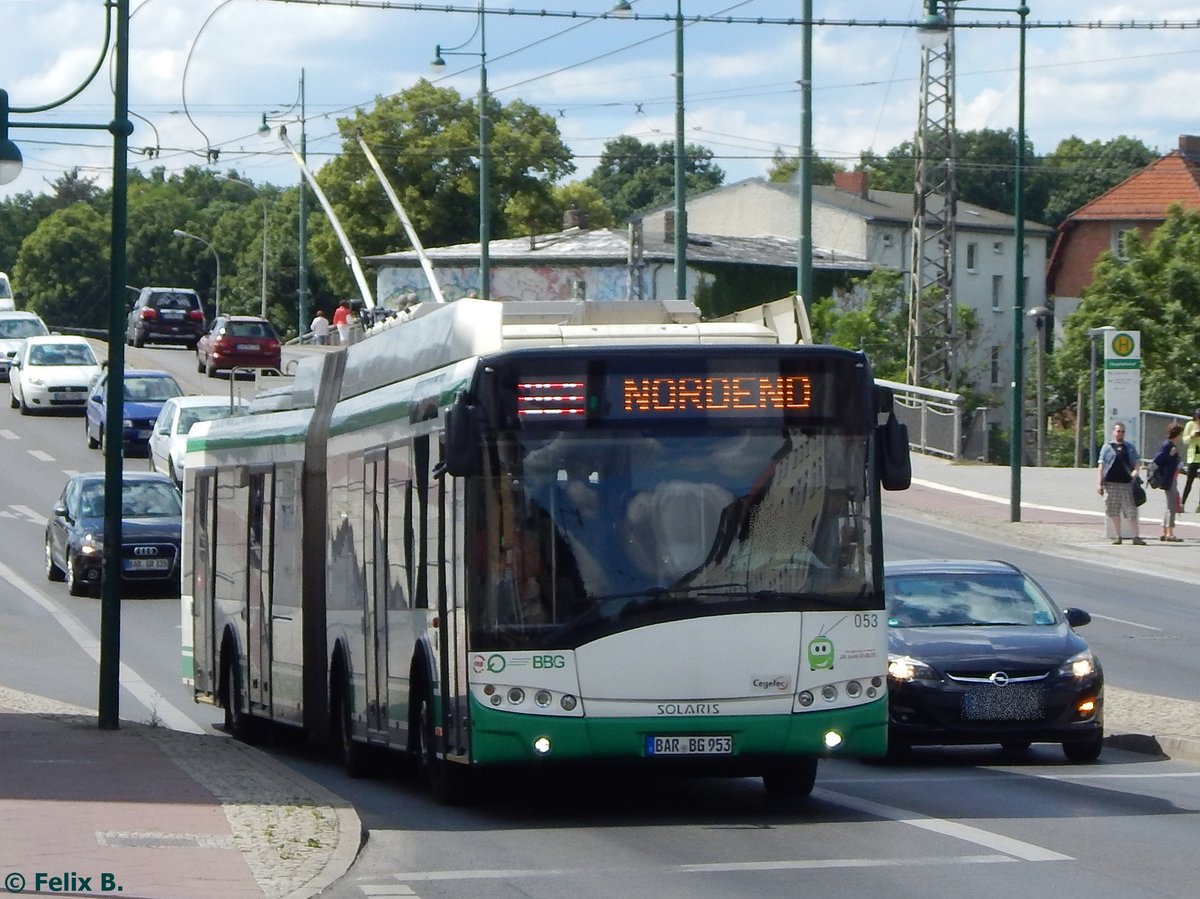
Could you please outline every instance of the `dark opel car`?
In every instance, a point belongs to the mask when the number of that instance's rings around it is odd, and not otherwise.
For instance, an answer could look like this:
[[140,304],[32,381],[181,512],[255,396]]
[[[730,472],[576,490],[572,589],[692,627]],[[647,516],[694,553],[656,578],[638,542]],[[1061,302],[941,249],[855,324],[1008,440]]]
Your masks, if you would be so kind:
[[[159,473],[124,471],[121,493],[122,581],[124,586],[140,585],[165,587],[171,595],[178,595],[180,584],[180,555],[182,510],[180,494],[167,476]],[[47,580],[66,581],[71,595],[98,594],[101,583],[103,553],[105,477],[103,472],[74,474],[67,482],[50,515],[45,534],[45,564]]]
[[1101,752],[1103,736],[1103,674],[1099,663],[1075,629],[1090,622],[1090,615],[1079,609],[1060,609],[1032,578],[1012,564],[998,561],[921,561],[892,562],[884,569],[889,631],[889,754],[900,755],[913,745],[999,744],[1010,750],[1024,749],[1034,742],[1060,742],[1068,761],[1093,762]]

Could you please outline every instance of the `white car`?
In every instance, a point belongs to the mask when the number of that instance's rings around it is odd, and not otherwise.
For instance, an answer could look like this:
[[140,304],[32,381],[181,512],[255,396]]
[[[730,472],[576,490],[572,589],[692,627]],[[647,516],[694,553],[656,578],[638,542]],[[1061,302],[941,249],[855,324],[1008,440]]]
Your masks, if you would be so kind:
[[0,380],[8,381],[10,360],[18,354],[26,338],[33,336],[46,335],[50,333],[41,319],[36,313],[21,311],[0,311]]
[[20,408],[22,414],[57,409],[85,409],[89,386],[102,370],[91,345],[84,337],[53,335],[28,337],[20,352],[12,359],[10,371],[10,404],[12,408]]
[[151,432],[148,453],[150,469],[169,475],[177,486],[182,486],[188,432],[196,422],[247,414],[248,404],[244,399],[225,396],[182,396],[168,399],[162,408]]

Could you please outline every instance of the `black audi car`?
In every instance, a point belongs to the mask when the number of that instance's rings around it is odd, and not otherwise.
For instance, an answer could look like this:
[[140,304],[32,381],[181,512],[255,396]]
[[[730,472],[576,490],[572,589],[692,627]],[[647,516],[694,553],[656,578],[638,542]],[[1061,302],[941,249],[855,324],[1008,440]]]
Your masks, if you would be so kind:
[[[138,585],[166,590],[173,595],[179,594],[182,509],[180,494],[169,477],[161,473],[124,471],[121,491],[122,583],[125,587]],[[95,595],[100,591],[103,562],[105,476],[103,472],[79,473],[69,478],[49,517],[45,535],[45,566],[47,578],[52,581],[66,580],[72,596]]]
[[1103,677],[1101,665],[1075,630],[1091,621],[1083,609],[1061,609],[1029,575],[1010,563],[999,561],[920,561],[891,562],[885,569],[889,646],[889,754],[900,755],[913,745],[999,744],[1008,749],[1023,749],[1036,742],[1060,742],[1068,761],[1093,762],[1101,752],[1103,737]]

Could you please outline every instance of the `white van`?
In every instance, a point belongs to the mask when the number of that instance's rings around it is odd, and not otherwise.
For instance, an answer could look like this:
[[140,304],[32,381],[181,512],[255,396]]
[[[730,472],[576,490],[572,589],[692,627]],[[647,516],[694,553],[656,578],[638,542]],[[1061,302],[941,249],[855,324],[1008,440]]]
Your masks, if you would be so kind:
[[11,287],[8,277],[4,272],[0,272],[0,311],[11,311],[15,309],[15,304]]

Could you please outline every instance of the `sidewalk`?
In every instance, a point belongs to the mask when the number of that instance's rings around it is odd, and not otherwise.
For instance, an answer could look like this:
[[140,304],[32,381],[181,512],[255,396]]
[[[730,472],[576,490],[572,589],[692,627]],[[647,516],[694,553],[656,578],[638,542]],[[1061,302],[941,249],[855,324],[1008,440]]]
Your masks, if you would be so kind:
[[0,871],[7,893],[119,893],[128,897],[239,899],[243,897],[312,897],[349,870],[359,847],[363,829],[351,805],[261,752],[227,737],[191,734],[130,722],[113,731],[100,731],[94,713],[0,687]]
[[[1157,540],[1165,503],[1163,492],[1149,489],[1147,503],[1140,508],[1140,530],[1147,546],[1113,546],[1105,531],[1103,499],[1096,491],[1096,473],[1093,469],[1021,468],[1020,522],[1011,522],[1012,473],[1009,467],[949,461],[913,453],[913,486],[907,491],[883,492],[883,510],[888,513],[1001,540],[1011,545],[1127,570],[1136,565],[1157,575],[1193,584],[1200,565],[1200,514],[1193,511],[1177,516],[1176,533],[1184,543],[1162,543]],[[1139,693],[1105,685],[1105,724],[1107,744],[1136,751],[1161,752],[1176,758],[1200,763],[1200,703]]]

